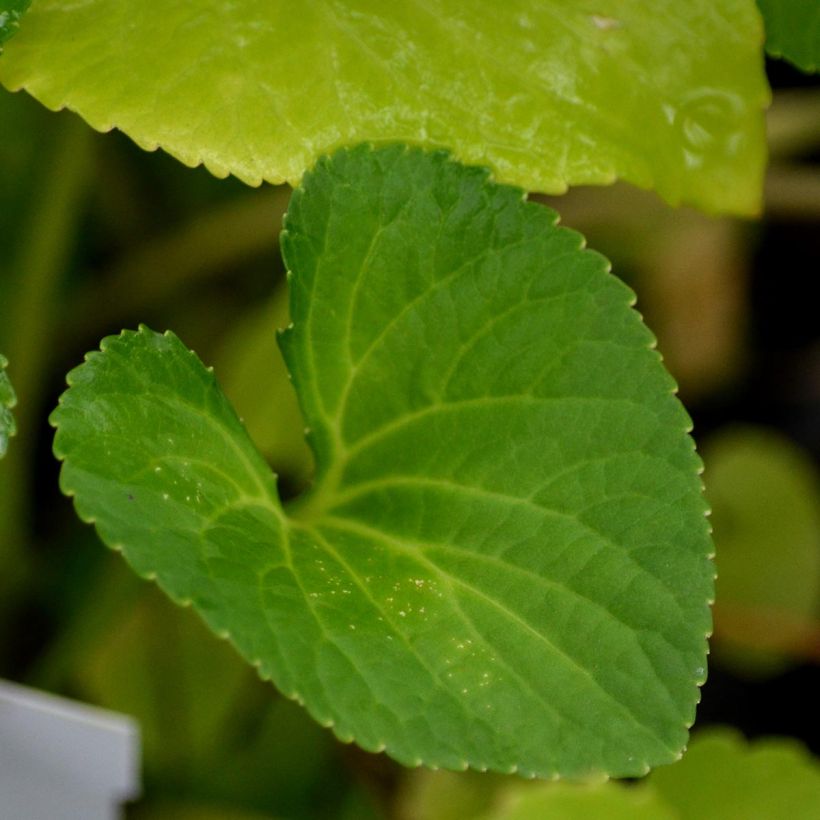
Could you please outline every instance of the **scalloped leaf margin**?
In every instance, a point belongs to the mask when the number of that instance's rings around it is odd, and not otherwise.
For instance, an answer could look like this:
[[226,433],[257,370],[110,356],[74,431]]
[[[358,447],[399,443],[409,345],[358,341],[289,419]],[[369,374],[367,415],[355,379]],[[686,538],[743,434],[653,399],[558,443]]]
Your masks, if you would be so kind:
[[447,0],[396,3],[356,0],[304,5],[297,13],[283,0],[245,0],[239,13],[235,4],[185,0],[164,4],[101,0],[67,4],[59,0],[38,0],[0,64],[0,81],[13,90],[24,88],[50,108],[69,107],[103,132],[116,126],[149,151],[160,146],[189,166],[203,163],[218,177],[231,173],[251,184],[286,181],[295,185],[319,156],[362,141],[396,141],[448,149],[463,162],[490,166],[497,180],[540,192],[562,193],[568,185],[612,183],[617,177],[659,192],[669,203],[687,202],[708,210],[751,214],[759,212],[765,156],[763,109],[770,98],[761,60],[762,27],[753,0],[697,0],[669,5],[660,15],[653,0],[602,0],[593,7],[550,0],[510,0],[502,10],[488,0],[466,5]]
[[74,371],[55,414],[55,452],[63,461],[61,484],[85,519],[143,575],[155,578],[174,600],[192,604],[216,633],[230,638],[246,658],[344,740],[389,753],[404,764],[515,771],[532,776],[637,775],[681,755],[704,678],[714,571],[691,425],[627,289],[575,232],[556,226],[557,214],[439,152],[364,146],[321,160],[292,198],[281,243],[288,267],[293,325],[281,339],[318,465],[313,490],[283,510],[272,474],[208,370],[173,334],[140,330],[109,338]]

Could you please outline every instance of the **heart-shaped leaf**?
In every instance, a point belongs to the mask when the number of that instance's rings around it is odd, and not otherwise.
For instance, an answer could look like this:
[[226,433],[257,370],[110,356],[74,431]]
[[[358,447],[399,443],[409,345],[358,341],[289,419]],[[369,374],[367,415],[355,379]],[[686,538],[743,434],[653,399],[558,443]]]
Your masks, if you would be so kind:
[[4,456],[7,450],[9,437],[16,433],[16,424],[10,409],[16,405],[16,397],[15,392],[5,370],[8,363],[6,358],[0,353],[0,459]]
[[397,141],[450,149],[461,161],[490,165],[498,180],[549,193],[561,193],[569,185],[610,183],[617,177],[656,190],[671,203],[686,201],[707,209],[753,213],[759,211],[765,158],[763,109],[769,96],[761,58],[762,25],[753,0],[690,0],[658,6],[655,0],[596,0],[595,4],[545,0],[493,2],[339,0],[295,5],[284,0],[245,0],[241,4],[185,0],[164,3],[117,0],[37,0],[0,63],[0,80],[10,89],[24,88],[50,108],[70,107],[97,129],[120,128],[144,148],[162,147],[187,164],[203,163],[219,177],[231,173],[254,185],[263,180],[295,184],[320,155],[363,141]]
[[310,432],[317,468],[313,490],[283,511],[273,477],[209,372],[175,336],[142,329],[106,339],[69,378],[70,387],[53,416],[63,489],[106,542],[179,601],[191,602],[215,631],[231,638],[243,655],[341,738],[386,751],[404,763],[514,771],[535,775],[643,774],[649,766],[679,757],[703,682],[713,572],[696,457],[686,415],[626,289],[577,233],[557,227],[555,213],[438,152],[364,146],[321,160],[292,198],[282,242],[290,276],[292,327],[281,341]]

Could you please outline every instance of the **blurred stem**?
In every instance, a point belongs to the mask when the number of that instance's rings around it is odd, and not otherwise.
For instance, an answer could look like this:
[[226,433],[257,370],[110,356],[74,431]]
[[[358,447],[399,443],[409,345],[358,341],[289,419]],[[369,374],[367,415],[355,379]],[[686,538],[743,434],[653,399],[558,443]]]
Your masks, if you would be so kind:
[[811,89],[777,91],[774,95],[771,107],[767,113],[767,140],[772,158],[781,160],[801,154],[810,153],[820,145],[820,91]]
[[810,166],[797,166],[782,164],[775,164],[770,169],[766,177],[765,190],[765,212],[767,216],[784,221],[814,221],[820,219],[820,170]]
[[30,532],[32,505],[33,459],[37,435],[42,432],[42,408],[44,377],[53,343],[52,329],[57,315],[58,288],[73,246],[82,197],[88,174],[91,146],[91,130],[76,116],[55,117],[53,136],[48,151],[42,162],[31,200],[32,208],[24,222],[12,267],[14,284],[9,302],[2,312],[2,331],[4,351],[9,361],[9,370],[18,398],[16,414],[18,434],[0,468],[0,607],[7,612],[22,593],[26,576],[31,571]]

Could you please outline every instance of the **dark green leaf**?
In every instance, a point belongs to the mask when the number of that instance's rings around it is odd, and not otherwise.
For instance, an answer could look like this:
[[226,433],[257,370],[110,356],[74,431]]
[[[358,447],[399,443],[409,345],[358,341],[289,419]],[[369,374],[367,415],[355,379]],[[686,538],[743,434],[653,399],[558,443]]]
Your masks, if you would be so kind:
[[820,66],[820,3],[815,0],[756,0],[764,18],[766,33],[766,50],[771,55],[784,58],[806,72],[816,72]]
[[70,386],[54,416],[63,487],[106,542],[179,601],[190,601],[215,631],[230,637],[248,660],[343,739],[388,752],[403,763],[513,771],[543,776],[638,775],[681,754],[703,680],[714,571],[689,421],[626,289],[576,233],[556,226],[555,212],[524,200],[521,191],[489,182],[486,171],[453,163],[444,153],[363,146],[322,160],[293,195],[282,246],[290,270],[292,328],[281,340],[317,458],[315,487],[283,511],[274,479],[208,370],[175,336],[143,330],[109,338],[69,378]]

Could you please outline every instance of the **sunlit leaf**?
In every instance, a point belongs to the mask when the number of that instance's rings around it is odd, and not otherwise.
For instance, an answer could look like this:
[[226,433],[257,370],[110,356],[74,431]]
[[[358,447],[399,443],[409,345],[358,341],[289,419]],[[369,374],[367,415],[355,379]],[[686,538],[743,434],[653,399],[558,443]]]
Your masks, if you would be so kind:
[[7,450],[9,437],[13,436],[16,431],[16,424],[11,409],[16,405],[16,395],[6,372],[7,359],[0,353],[0,459],[4,456]]
[[283,511],[275,480],[208,370],[174,335],[142,330],[109,338],[74,371],[54,417],[62,487],[110,546],[121,549],[138,573],[154,577],[176,601],[190,601],[215,631],[232,639],[243,655],[341,738],[386,751],[402,762],[550,775],[636,774],[680,756],[703,681],[713,570],[690,424],[626,289],[576,233],[556,226],[556,214],[438,152],[364,146],[321,161],[293,196],[282,241],[290,278],[292,327],[281,341],[308,427],[317,465],[314,489]]
[[820,4],[814,0],[756,0],[764,18],[766,33],[766,49],[771,55],[785,58],[806,72],[816,72],[820,66]]
[[704,452],[707,496],[712,506],[718,575],[715,609],[716,634],[714,644],[715,655],[743,672],[762,674],[779,672],[792,653],[799,656],[801,647],[812,640],[807,632],[818,613],[820,598],[820,482],[810,458],[782,436],[770,430],[750,428],[735,428],[710,439]]
[[603,0],[593,5],[536,0],[463,4],[447,0],[395,3],[355,0],[294,6],[281,0],[248,0],[241,4],[180,0],[172,3],[89,0],[82,3],[38,0],[0,64],[0,79],[10,89],[25,88],[50,108],[68,106],[101,131],[117,126],[145,148],[162,147],[190,166],[203,162],[218,176],[232,173],[250,183],[287,181],[295,184],[320,155],[363,141],[394,141],[448,148],[462,161],[489,165],[498,180],[545,192],[561,192],[570,184],[606,184],[618,177],[658,191],[669,202],[687,201],[705,208],[750,213],[759,210],[765,154],[762,109],[769,97],[760,54],[762,31],[754,0],[694,0],[665,6],[662,15],[652,0]]

